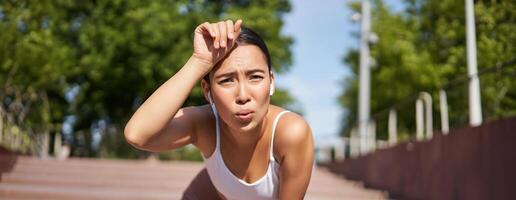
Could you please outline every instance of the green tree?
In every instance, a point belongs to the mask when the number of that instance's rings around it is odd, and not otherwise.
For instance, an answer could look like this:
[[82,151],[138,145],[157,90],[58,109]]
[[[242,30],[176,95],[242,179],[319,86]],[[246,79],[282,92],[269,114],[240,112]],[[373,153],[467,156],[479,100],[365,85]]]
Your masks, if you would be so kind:
[[[451,0],[439,1],[408,0],[404,2],[406,9],[399,12],[393,12],[388,9],[381,0],[376,0],[373,4],[372,15],[372,29],[380,38],[379,42],[371,47],[371,56],[377,61],[377,67],[371,71],[371,112],[377,121],[378,138],[387,139],[387,109],[394,105],[398,105],[398,124],[400,131],[405,137],[414,132],[414,98],[420,91],[426,91],[432,93],[434,105],[434,127],[440,127],[438,112],[438,92],[439,88],[445,88],[448,93],[448,101],[450,108],[450,119],[452,126],[466,125],[468,118],[467,82],[451,82],[457,79],[464,78],[467,73],[466,56],[465,19],[464,2]],[[478,69],[482,71],[512,60],[516,58],[514,45],[516,38],[512,32],[516,31],[515,20],[515,6],[513,2],[506,0],[500,1],[477,1],[475,6],[478,59]],[[512,81],[515,69],[513,64],[503,69],[499,69],[496,73],[482,74],[480,78],[484,119],[489,120],[516,114],[516,91],[509,89],[515,87],[516,82]],[[358,86],[358,50],[352,50],[344,57],[344,61],[351,69],[352,75],[346,78],[340,101],[347,114],[343,120],[341,134],[348,135],[351,128],[356,125]],[[360,5],[357,1],[348,6],[358,12]]]
[[[126,122],[138,106],[162,83],[178,71],[192,53],[192,34],[195,27],[202,22],[239,18],[244,20],[244,25],[252,28],[262,35],[270,48],[274,70],[278,73],[287,72],[291,63],[291,38],[280,34],[283,23],[282,15],[291,9],[288,0],[258,1],[189,1],[185,0],[175,1],[160,0],[147,2],[143,1],[68,1],[60,0],[35,2],[34,1],[1,1],[0,6],[0,61],[1,71],[0,80],[3,85],[8,80],[22,92],[31,90],[47,94],[50,107],[47,121],[31,118],[37,124],[62,124],[66,116],[74,116],[72,136],[70,140],[75,148],[74,153],[79,156],[96,156],[100,154],[112,157],[138,157],[141,153],[136,151],[125,142],[122,131]],[[287,106],[294,101],[285,90],[279,89],[272,99],[275,104]],[[199,85],[192,92],[185,105],[197,105],[205,103]],[[94,131],[99,131],[105,137],[99,146],[92,145]],[[33,110],[35,114],[42,111]]]

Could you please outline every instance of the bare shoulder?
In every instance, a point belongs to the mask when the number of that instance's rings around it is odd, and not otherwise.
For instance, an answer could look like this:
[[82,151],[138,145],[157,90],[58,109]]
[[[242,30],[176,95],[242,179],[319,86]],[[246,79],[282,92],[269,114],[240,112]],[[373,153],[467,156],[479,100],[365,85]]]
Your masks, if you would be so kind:
[[[206,126],[206,124],[210,124],[210,121],[213,121],[213,116],[212,111],[209,105],[203,105],[199,106],[191,106],[180,109],[176,115],[176,119],[178,119],[181,121],[188,121],[188,124],[190,124],[190,128],[193,132],[194,142],[194,146],[197,143],[200,138],[198,137],[203,137],[203,135],[201,134]],[[180,119],[183,118],[185,119]]]
[[304,118],[298,114],[293,112],[286,112],[280,119],[277,124],[275,138],[274,142],[274,146],[277,151],[275,151],[275,155],[279,158],[283,158],[288,153],[296,152],[298,148],[302,147],[306,148],[307,147],[312,146],[312,132],[310,126]]
[[311,130],[309,125],[303,117],[296,113],[292,112],[286,112],[281,118],[278,122],[276,131],[279,133],[277,137],[282,138],[279,140],[286,142],[295,142],[295,141],[307,139],[307,136],[310,136]]
[[194,130],[195,140],[192,144],[195,146],[201,151],[204,156],[211,155],[214,149],[215,139],[216,141],[215,135],[215,131],[216,127],[215,118],[212,110],[209,104],[205,105],[188,107],[184,108],[184,112],[190,113],[192,125],[192,129]]
[[174,120],[177,120],[183,122],[187,122],[191,126],[189,127],[195,130],[198,126],[199,122],[204,122],[202,121],[207,120],[207,118],[211,112],[211,110],[206,109],[205,105],[201,106],[194,106],[184,107],[180,109],[179,109],[174,118]]

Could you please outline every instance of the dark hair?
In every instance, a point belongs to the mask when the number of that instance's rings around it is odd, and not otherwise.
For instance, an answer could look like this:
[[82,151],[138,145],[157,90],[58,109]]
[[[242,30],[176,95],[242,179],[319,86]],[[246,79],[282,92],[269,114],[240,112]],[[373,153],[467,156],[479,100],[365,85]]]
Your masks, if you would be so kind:
[[[246,27],[241,27],[241,31],[239,36],[236,40],[238,44],[248,44],[257,46],[262,52],[265,55],[269,71],[270,73],[271,71],[271,58],[267,47],[265,43],[261,37],[255,32],[251,29]],[[205,75],[203,79],[209,82],[209,73]],[[217,65],[219,65],[222,61],[223,59],[216,64]]]

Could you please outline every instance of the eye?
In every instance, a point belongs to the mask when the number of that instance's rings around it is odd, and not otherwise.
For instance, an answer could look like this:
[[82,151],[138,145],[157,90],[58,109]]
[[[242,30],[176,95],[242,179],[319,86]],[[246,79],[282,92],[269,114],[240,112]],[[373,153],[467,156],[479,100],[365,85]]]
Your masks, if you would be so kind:
[[252,80],[262,80],[263,78],[263,76],[259,75],[251,75],[250,78]]
[[232,78],[224,78],[226,79],[221,79],[223,80],[219,81],[219,85],[220,84],[228,83],[233,81]]

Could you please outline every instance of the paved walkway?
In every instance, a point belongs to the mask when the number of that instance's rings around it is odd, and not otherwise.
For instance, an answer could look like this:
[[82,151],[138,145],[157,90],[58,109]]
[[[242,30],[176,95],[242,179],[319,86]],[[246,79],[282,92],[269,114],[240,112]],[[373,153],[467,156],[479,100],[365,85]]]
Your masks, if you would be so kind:
[[[119,200],[162,200],[179,199],[190,181],[203,167],[203,163],[191,162],[181,162],[173,161],[169,162],[126,160],[108,160],[72,158],[65,161],[50,159],[42,160],[34,157],[20,156],[14,157],[0,154],[0,199],[18,200],[37,199],[62,200],[66,199],[81,200],[98,200],[102,199]],[[358,183],[346,180],[331,173],[322,168],[315,168],[309,188],[305,199],[327,200],[338,199],[385,199],[386,195],[381,192],[365,189]]]

